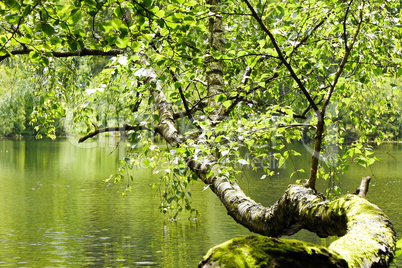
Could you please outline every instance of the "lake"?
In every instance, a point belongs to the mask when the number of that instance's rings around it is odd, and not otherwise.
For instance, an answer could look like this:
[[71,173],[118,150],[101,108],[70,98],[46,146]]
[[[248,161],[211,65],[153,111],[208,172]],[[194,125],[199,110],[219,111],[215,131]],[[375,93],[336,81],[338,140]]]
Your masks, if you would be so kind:
[[[185,215],[175,221],[167,219],[159,210],[159,192],[151,188],[151,184],[158,181],[158,177],[152,174],[150,170],[138,168],[133,171],[132,191],[125,196],[121,194],[125,187],[125,182],[116,184],[102,182],[118,170],[120,157],[124,157],[124,150],[106,141],[79,145],[67,138],[54,141],[26,139],[19,140],[1,139],[0,144],[0,233],[0,267],[179,267],[195,267],[209,248],[234,237],[252,235],[248,230],[234,222],[210,190],[203,190],[203,183],[194,183],[191,187],[194,205],[202,214],[196,219],[187,219]],[[402,164],[402,144],[383,144],[376,149],[377,155],[384,160],[377,163],[370,169],[352,167],[339,183],[343,193],[354,192],[360,183],[361,177],[369,175],[373,177],[367,199],[380,206],[391,219],[398,233],[402,233]],[[262,174],[245,169],[240,182],[246,192],[257,201],[267,206],[271,205],[282,195],[288,184],[304,177],[295,175],[291,180],[288,176],[297,168],[308,168],[310,158],[294,157],[285,167],[277,170],[279,174],[271,178],[260,179]],[[291,237],[325,245],[326,241],[305,230]],[[318,188],[323,190],[329,182],[321,182]]]

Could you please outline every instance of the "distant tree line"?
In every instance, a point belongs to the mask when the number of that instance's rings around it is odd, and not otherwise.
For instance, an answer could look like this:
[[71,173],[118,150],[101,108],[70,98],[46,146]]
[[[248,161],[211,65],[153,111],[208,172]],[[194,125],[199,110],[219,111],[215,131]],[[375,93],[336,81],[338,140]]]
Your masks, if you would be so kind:
[[[43,124],[48,124],[48,119],[52,122],[51,126],[54,130],[55,136],[62,136],[66,134],[64,113],[38,113],[38,111],[50,106],[54,108],[61,105],[80,100],[88,96],[88,88],[92,86],[88,81],[94,77],[100,85],[111,69],[107,64],[110,58],[100,58],[95,60],[89,58],[67,59],[57,59],[55,69],[64,70],[64,74],[54,73],[48,67],[39,67],[20,56],[19,60],[5,60],[0,67],[0,136],[5,137],[28,136],[42,136],[37,130],[43,128]],[[401,115],[402,99],[401,84],[400,79],[390,78],[381,84],[373,86],[363,85],[359,96],[352,96],[360,99],[359,103],[355,101],[349,105],[347,99],[337,105],[343,107],[334,107],[332,115],[335,123],[329,128],[341,134],[341,138],[350,143],[364,135],[368,140],[391,141],[400,140],[402,136],[402,119]],[[46,103],[46,98],[42,88],[64,87],[77,89],[68,101],[62,99],[56,103],[55,98],[49,98],[51,103]],[[101,98],[102,105],[107,106],[108,118],[116,117],[118,113],[117,109],[119,105],[116,100],[105,94],[100,94],[97,98]],[[312,129],[306,127],[304,133],[304,140],[312,139]],[[80,74],[78,80],[69,78],[72,72]],[[349,116],[350,112],[365,120],[358,120]],[[365,106],[374,106],[379,109],[363,109]],[[90,117],[91,109],[86,109],[86,117]],[[124,106],[124,100],[120,100],[120,105]],[[112,105],[115,109],[109,109]],[[53,91],[49,90],[49,94]]]
[[[0,137],[41,136],[39,129],[50,120],[54,129],[55,136],[62,136],[66,135],[65,122],[65,114],[47,112],[39,115],[38,111],[51,107],[56,107],[67,101],[61,99],[59,104],[54,98],[47,100],[43,90],[44,88],[61,87],[76,87],[80,82],[82,88],[88,84],[80,80],[68,81],[68,73],[73,71],[85,73],[87,69],[86,75],[82,75],[83,79],[93,76],[102,70],[107,60],[102,59],[98,62],[88,62],[88,59],[70,60],[58,60],[56,68],[60,70],[65,69],[64,74],[55,76],[49,68],[35,65],[23,56],[18,59],[11,60],[4,60],[2,65],[0,65]],[[77,96],[84,92],[76,92]],[[87,64],[91,64],[90,69]]]

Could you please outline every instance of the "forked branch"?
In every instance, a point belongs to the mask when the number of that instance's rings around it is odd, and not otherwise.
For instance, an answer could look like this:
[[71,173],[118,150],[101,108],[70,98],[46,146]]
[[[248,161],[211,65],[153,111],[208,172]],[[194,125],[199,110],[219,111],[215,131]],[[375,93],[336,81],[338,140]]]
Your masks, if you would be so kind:
[[263,31],[267,34],[271,41],[274,48],[277,53],[280,60],[285,66],[289,72],[291,76],[297,84],[299,88],[305,96],[308,101],[313,109],[317,114],[319,116],[320,112],[318,107],[309,93],[301,80],[295,72],[283,53],[276,40],[276,39],[272,33],[267,27],[255,10],[248,0],[243,0],[246,4]]

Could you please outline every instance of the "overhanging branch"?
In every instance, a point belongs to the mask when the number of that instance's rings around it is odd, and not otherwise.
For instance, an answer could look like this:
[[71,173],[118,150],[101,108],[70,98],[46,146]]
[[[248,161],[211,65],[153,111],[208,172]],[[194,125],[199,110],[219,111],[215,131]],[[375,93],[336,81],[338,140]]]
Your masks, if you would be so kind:
[[[77,56],[115,56],[120,55],[126,53],[126,50],[114,49],[107,51],[106,51],[99,49],[87,49],[85,48],[83,49],[72,52],[73,51],[51,51],[47,53],[49,53],[54,57],[61,58]],[[0,56],[0,62],[7,58],[8,58],[14,55],[26,55],[35,50],[26,48],[22,49],[9,51],[7,55]]]
[[121,127],[108,127],[99,129],[93,122],[93,126],[95,127],[95,130],[80,138],[78,142],[81,143],[85,141],[90,138],[94,137],[99,134],[101,133],[110,132],[123,132],[131,130],[137,130],[135,131],[142,130],[147,130],[151,131],[151,130],[143,126],[137,125],[133,125],[125,124]]

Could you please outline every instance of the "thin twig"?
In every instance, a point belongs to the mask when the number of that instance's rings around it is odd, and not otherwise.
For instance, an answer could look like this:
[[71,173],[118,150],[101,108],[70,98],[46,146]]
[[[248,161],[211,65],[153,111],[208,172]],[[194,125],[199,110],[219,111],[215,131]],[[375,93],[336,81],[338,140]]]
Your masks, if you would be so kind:
[[261,128],[255,129],[248,131],[245,132],[248,134],[255,133],[261,131],[265,131],[271,129],[289,128],[300,127],[311,127],[315,128],[316,127],[310,124],[290,124],[288,125],[275,125],[268,127]]

